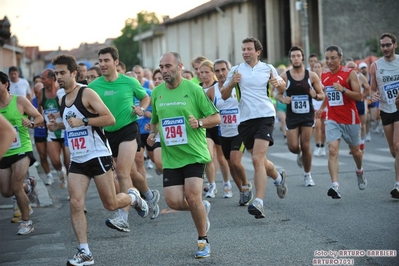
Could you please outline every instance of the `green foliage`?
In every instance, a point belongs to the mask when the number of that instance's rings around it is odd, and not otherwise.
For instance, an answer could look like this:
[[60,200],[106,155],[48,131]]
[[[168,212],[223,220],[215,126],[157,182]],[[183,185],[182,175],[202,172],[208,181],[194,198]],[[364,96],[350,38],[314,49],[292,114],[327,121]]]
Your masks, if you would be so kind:
[[119,51],[120,59],[126,66],[127,71],[131,71],[134,65],[140,64],[140,60],[139,55],[140,51],[139,42],[132,41],[135,36],[141,33],[149,30],[153,27],[160,24],[160,21],[157,16],[154,12],[140,11],[142,12],[138,13],[136,18],[128,18],[125,22],[125,27],[121,30],[122,34],[113,42]]

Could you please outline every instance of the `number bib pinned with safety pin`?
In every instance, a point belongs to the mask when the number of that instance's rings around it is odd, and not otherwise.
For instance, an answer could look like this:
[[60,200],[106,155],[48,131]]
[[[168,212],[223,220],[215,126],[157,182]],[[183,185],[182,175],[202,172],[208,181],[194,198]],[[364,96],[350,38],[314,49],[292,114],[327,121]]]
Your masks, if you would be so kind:
[[21,141],[19,131],[17,126],[14,126],[14,128],[16,131],[16,136],[14,140],[10,146],[9,149],[13,149],[20,148],[21,146]]
[[185,120],[183,116],[179,117],[162,119],[162,130],[165,143],[168,146],[187,144],[188,142],[186,129]]
[[78,157],[86,155],[88,153],[93,150],[93,142],[89,140],[89,133],[87,128],[83,129],[75,130],[68,130],[68,134],[67,134],[70,152],[71,153],[71,157]]
[[395,100],[398,94],[399,86],[399,82],[395,82],[395,83],[388,84],[383,87],[387,103],[388,104],[395,104]]
[[291,98],[291,109],[293,113],[302,114],[311,112],[310,111],[309,104],[309,100],[308,95],[292,95]]
[[336,90],[335,89],[333,86],[326,86],[326,94],[328,98],[329,104],[331,106],[340,106],[344,105],[343,96],[341,92]]

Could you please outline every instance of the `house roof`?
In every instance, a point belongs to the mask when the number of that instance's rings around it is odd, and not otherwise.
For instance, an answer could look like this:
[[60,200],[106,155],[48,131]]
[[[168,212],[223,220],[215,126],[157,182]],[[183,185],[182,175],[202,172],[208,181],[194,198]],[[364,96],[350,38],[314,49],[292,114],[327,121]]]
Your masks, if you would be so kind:
[[207,13],[211,11],[217,10],[217,8],[223,8],[223,7],[231,4],[249,1],[250,0],[210,0],[212,1],[207,2],[176,17],[171,19],[165,19],[163,23],[164,25],[177,23],[183,21],[191,19]]

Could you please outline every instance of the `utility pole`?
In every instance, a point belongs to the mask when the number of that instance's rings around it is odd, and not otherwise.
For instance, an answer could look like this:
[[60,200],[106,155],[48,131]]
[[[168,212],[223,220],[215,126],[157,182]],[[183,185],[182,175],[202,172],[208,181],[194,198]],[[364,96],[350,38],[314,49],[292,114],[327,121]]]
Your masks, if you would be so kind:
[[297,11],[301,11],[301,16],[302,36],[302,40],[305,56],[306,57],[304,61],[305,62],[305,66],[308,67],[308,62],[307,58],[308,58],[310,54],[309,41],[309,34],[308,25],[309,27],[308,18],[308,5],[307,0],[301,0],[296,2],[296,9]]

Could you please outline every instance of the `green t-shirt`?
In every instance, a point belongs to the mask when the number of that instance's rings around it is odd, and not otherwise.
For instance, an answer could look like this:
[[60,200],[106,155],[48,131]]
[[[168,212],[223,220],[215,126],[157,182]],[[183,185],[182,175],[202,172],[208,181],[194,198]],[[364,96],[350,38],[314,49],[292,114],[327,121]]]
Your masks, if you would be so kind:
[[183,79],[180,85],[176,88],[172,90],[168,89],[164,83],[156,87],[152,93],[152,118],[151,123],[156,124],[158,123],[161,141],[162,151],[162,158],[163,168],[175,169],[183,167],[189,164],[200,163],[206,164],[211,161],[210,154],[207,145],[205,129],[192,129],[188,123],[189,115],[193,115],[197,119],[209,116],[218,112],[216,108],[206,95],[203,88],[185,79]]
[[201,82],[196,75],[194,78],[190,80],[192,82],[196,84],[200,84]]
[[88,87],[94,89],[100,97],[113,115],[116,121],[116,124],[112,126],[103,127],[105,131],[112,132],[116,131],[129,124],[137,120],[137,115],[133,114],[134,98],[135,97],[140,100],[144,98],[147,94],[137,79],[121,74],[119,74],[117,80],[110,82],[106,81],[103,76],[99,77],[88,85]]
[[17,106],[17,97],[18,96],[14,95],[11,101],[6,108],[0,108],[0,112],[10,123],[14,127],[16,131],[16,137],[15,139],[4,156],[6,157],[18,154],[32,151],[32,145],[28,130],[28,128],[22,125],[22,118],[27,118],[27,116],[20,113]]

